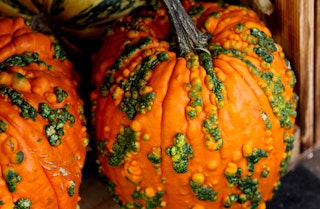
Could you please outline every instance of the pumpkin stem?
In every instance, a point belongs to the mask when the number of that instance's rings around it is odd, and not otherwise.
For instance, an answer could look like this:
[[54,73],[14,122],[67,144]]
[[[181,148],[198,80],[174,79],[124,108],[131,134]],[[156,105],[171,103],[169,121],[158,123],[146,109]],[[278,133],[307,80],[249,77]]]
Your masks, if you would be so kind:
[[204,51],[210,54],[206,47],[208,42],[211,38],[211,34],[204,34],[199,31],[196,27],[191,18],[186,12],[179,0],[163,0],[165,5],[172,24],[175,35],[175,38],[179,48],[180,52],[180,57],[190,52]]

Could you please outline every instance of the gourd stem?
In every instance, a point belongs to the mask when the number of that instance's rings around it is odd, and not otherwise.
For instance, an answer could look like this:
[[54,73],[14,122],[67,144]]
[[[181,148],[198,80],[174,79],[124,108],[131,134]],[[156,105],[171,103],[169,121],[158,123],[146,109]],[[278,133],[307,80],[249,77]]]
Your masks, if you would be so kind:
[[163,0],[165,6],[166,6],[168,14],[170,18],[173,29],[175,34],[175,38],[179,48],[181,57],[187,53],[192,52],[196,53],[199,51],[204,51],[210,54],[206,47],[208,42],[211,37],[211,34],[204,34],[199,31],[196,27],[191,18],[186,12],[181,3],[180,0]]
[[41,12],[36,15],[33,16],[31,20],[32,29],[36,31],[38,31],[47,34],[54,34],[54,29],[53,31],[52,26],[50,18],[45,13]]

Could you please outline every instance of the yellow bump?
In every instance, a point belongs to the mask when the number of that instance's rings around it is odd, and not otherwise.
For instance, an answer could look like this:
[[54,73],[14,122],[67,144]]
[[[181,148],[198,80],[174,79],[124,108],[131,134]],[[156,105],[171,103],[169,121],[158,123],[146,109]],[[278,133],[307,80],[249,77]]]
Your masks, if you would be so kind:
[[[148,48],[150,49],[145,49],[143,52],[141,57],[143,58],[148,57],[151,59],[149,60],[155,61],[157,58],[156,54],[155,56],[156,50],[153,48]],[[148,72],[150,72],[149,70]]]
[[231,204],[231,201],[229,196],[226,196],[224,199],[224,204],[229,206],[230,208]]
[[246,157],[250,156],[252,154],[253,150],[252,145],[248,143],[244,144],[242,148],[243,156]]
[[228,49],[232,48],[231,47],[231,45],[230,41],[225,41],[223,44],[223,48]]
[[[124,174],[128,180],[133,182],[138,183],[142,180],[142,170],[140,166],[139,162],[135,161],[137,160],[133,160],[130,162],[126,162],[123,169],[124,173]],[[128,157],[130,157],[129,155]]]
[[265,81],[261,80],[260,81],[259,79],[258,84],[260,87],[265,85]]
[[129,76],[130,72],[131,71],[127,68],[126,68],[122,71],[122,75],[127,78]]
[[140,122],[136,120],[132,121],[132,123],[130,124],[130,128],[134,131],[138,132],[141,131],[142,127]]
[[210,181],[210,184],[213,185],[218,185],[219,181],[218,179],[214,179]]
[[[138,155],[140,150],[141,145],[140,142],[136,141],[135,143],[136,149],[136,151],[132,151],[132,152],[134,155]],[[140,137],[136,138],[139,139],[140,139]]]
[[120,76],[116,77],[116,83],[120,83],[122,79],[123,80],[124,79],[123,76],[119,75]]
[[212,77],[208,75],[205,77],[205,83],[208,89],[211,90],[212,90],[214,86],[213,83],[212,81],[211,83]]
[[52,92],[46,92],[44,95],[46,100],[50,103],[52,103],[56,102],[56,95]]
[[16,73],[12,78],[12,88],[18,91],[26,92],[30,92],[31,90],[31,85],[28,79],[23,76],[22,74],[18,73]]
[[114,100],[121,99],[124,93],[124,90],[118,86],[114,89],[112,96]]
[[266,203],[265,202],[261,202],[259,206],[258,205],[258,209],[266,209]]
[[237,165],[235,163],[229,162],[225,171],[225,174],[230,175],[235,175],[238,169]]
[[[208,105],[209,114],[214,115],[217,113],[217,107],[215,105],[209,104]],[[218,122],[219,121],[215,122],[218,123]]]
[[230,190],[231,189],[235,188],[235,187],[234,183],[229,183],[228,181],[227,186]]
[[192,72],[190,74],[190,80],[192,80],[191,83],[194,87],[196,85],[201,85],[201,81],[199,77],[199,72],[194,70],[192,70]]
[[197,106],[196,105],[195,110],[198,116],[202,111],[202,106]]
[[270,146],[267,146],[266,150],[268,151],[266,152],[270,152],[274,150],[274,147],[272,145],[268,145]]
[[282,156],[283,160],[284,159],[287,157],[287,153],[283,153]]
[[227,37],[230,39],[237,40],[235,41],[240,41],[241,40],[239,35],[234,33],[232,33]]
[[8,135],[5,133],[0,133],[0,142],[1,142],[6,139]]
[[146,86],[142,87],[139,91],[140,95],[143,95],[149,93],[153,91],[153,88],[150,86]]
[[42,95],[43,91],[42,93],[42,88],[37,86],[33,86],[32,88],[32,92],[39,95]]
[[199,173],[194,173],[192,176],[192,181],[198,184],[201,184],[201,186],[204,182],[205,177],[203,173],[201,173],[197,172]]
[[160,205],[162,208],[166,207],[166,201],[162,201],[160,204]]
[[12,74],[11,74],[7,72],[0,72],[0,83],[2,84],[6,84],[4,85],[10,86],[12,82]]
[[222,141],[221,139],[217,141],[217,142],[212,139],[208,141],[206,141],[206,145],[209,150],[214,151],[218,150],[221,146],[222,145]]
[[145,71],[144,80],[148,81],[151,77],[152,75],[152,71],[147,71],[146,73]]
[[234,41],[234,49],[240,49],[238,50],[242,49],[243,45],[241,41]]
[[279,54],[281,58],[285,58],[285,53],[284,52],[280,52]]
[[144,134],[142,137],[143,140],[146,141],[150,140],[150,134]]
[[138,38],[140,33],[136,30],[131,30],[127,33],[127,37],[131,39],[136,38]]
[[81,129],[81,131],[82,133],[86,133],[87,130],[86,126],[83,126]]
[[262,61],[261,65],[262,67],[267,69],[270,68],[270,63],[268,63],[264,61]]
[[205,207],[201,205],[194,205],[194,207],[193,205],[191,209],[205,209]]
[[186,112],[194,111],[195,109],[195,108],[189,105],[186,107]]
[[124,126],[121,125],[119,128],[119,132],[122,136],[124,133]]
[[85,137],[83,141],[83,147],[87,147],[89,143],[89,138]]
[[154,189],[151,187],[147,187],[145,190],[145,192],[146,196],[151,198],[154,197],[155,193],[156,193]]
[[110,130],[110,126],[106,126],[108,125],[104,126],[103,131],[105,132],[103,133],[108,133]]

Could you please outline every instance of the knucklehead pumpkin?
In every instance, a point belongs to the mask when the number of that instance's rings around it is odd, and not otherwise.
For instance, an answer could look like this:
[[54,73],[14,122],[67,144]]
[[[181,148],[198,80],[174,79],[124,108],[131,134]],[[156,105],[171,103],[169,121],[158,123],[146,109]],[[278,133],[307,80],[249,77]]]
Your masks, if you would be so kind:
[[23,18],[1,18],[0,23],[0,148],[0,208],[75,209],[80,198],[78,194],[80,185],[88,140],[86,129],[86,122],[83,109],[83,103],[79,95],[79,78],[70,61],[66,59],[64,52],[54,38],[31,30],[30,25]]
[[[92,108],[92,115],[101,174],[105,176],[111,191],[122,208],[191,208],[195,209],[214,208],[238,208],[263,209],[279,187],[281,177],[286,171],[293,144],[297,97],[293,90],[295,83],[295,76],[289,65],[279,44],[275,43],[269,30],[252,10],[244,7],[218,3],[202,3],[186,4],[189,15],[185,13],[178,1],[165,1],[168,14],[161,8],[152,15],[140,14],[129,16],[116,23],[104,40],[104,44],[93,59],[92,81],[95,87],[91,94]],[[175,31],[176,46],[179,46],[181,53],[177,55],[169,43],[170,31]]]

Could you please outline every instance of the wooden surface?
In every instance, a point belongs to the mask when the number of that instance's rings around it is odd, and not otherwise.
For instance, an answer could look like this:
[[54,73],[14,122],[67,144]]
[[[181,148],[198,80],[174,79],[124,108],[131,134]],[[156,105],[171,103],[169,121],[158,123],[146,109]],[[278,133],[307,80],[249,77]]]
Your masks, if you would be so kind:
[[[297,92],[299,96],[299,101],[297,122],[301,130],[301,134],[300,138],[302,151],[306,150],[313,146],[315,142],[314,132],[318,129],[315,125],[315,104],[319,102],[319,97],[316,97],[315,92],[315,78],[319,73],[316,72],[314,67],[315,49],[316,48],[315,41],[315,7],[316,0],[299,0],[295,1],[277,0],[275,2],[275,10],[272,17],[273,23],[269,22],[275,38],[277,40],[283,45],[285,52],[292,65],[297,77]],[[319,86],[319,79],[317,82]]]
[[[299,53],[295,53],[294,66],[296,66],[296,70],[298,78],[298,91],[300,99],[299,106],[299,115],[298,119],[301,130],[301,139],[303,151],[313,146],[314,142],[314,79],[315,75],[314,68],[314,49],[315,45],[314,40],[314,21],[315,9],[315,5],[313,0],[299,0],[300,4],[297,5],[298,9],[297,19],[299,24],[298,30],[299,32],[297,39],[299,47],[297,49]],[[288,13],[294,12],[296,11],[288,11]],[[289,1],[285,1],[289,4]]]
[[314,96],[315,102],[315,139],[317,144],[320,144],[320,1],[316,0],[315,20],[315,57],[314,55],[315,61],[315,98]]

